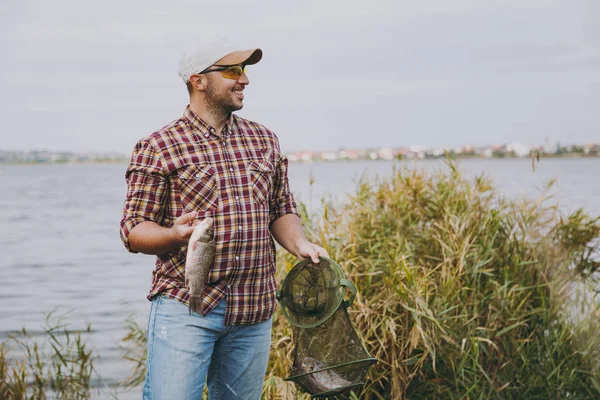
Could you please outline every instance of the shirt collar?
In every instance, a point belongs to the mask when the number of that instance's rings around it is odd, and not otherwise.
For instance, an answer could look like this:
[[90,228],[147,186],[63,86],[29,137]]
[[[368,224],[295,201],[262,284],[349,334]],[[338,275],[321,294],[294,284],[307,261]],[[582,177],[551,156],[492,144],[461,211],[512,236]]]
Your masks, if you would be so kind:
[[[206,138],[210,137],[211,134],[215,134],[214,128],[202,119],[192,111],[189,105],[187,105],[184,112],[184,117],[188,119],[192,124],[195,127],[200,131],[200,134]],[[223,129],[223,136],[224,138],[232,136],[234,133],[234,128],[236,124],[236,120],[232,112],[229,119],[226,123]]]

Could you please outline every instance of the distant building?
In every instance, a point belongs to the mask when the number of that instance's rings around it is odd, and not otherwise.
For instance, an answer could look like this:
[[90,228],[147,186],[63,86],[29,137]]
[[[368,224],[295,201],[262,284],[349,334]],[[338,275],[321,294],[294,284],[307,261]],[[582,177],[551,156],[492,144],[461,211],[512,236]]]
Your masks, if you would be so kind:
[[300,153],[300,159],[303,161],[311,161],[313,160],[313,156],[312,152],[304,152]]
[[546,139],[543,148],[544,153],[549,154],[554,154],[558,152],[559,147],[559,143],[555,141],[551,141],[548,139]]
[[583,150],[584,154],[588,155],[593,154],[598,154],[600,151],[600,145],[598,144],[586,144]]
[[291,162],[295,162],[300,160],[297,154],[295,153],[289,153],[287,156],[288,160]]
[[442,156],[446,153],[446,149],[444,148],[435,148],[430,151],[430,154],[434,157],[438,158]]
[[518,143],[511,143],[506,146],[506,150],[509,152],[513,152],[517,157],[523,157],[527,156],[531,154],[531,146],[526,145]]
[[324,152],[320,154],[320,157],[322,160],[329,161],[337,160],[338,158],[338,157],[337,153],[333,152]]
[[359,152],[354,150],[342,150],[340,153],[340,158],[346,159],[355,160],[359,159]]
[[390,160],[394,159],[394,152],[392,148],[386,147],[382,147],[377,151],[376,156],[381,159],[388,160]]

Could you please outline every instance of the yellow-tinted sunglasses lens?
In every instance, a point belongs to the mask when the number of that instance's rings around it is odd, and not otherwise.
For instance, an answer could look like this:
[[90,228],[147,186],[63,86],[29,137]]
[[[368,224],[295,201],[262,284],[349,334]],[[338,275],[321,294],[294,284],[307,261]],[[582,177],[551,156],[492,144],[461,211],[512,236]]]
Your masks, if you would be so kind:
[[222,70],[221,73],[224,78],[238,80],[242,75],[242,74],[246,72],[246,66],[234,65]]

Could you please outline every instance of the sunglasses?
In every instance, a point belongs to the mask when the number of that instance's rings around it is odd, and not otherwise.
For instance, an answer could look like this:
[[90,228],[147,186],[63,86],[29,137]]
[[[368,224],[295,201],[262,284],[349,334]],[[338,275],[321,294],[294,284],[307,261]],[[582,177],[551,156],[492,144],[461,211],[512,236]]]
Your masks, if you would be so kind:
[[246,71],[246,65],[232,65],[230,66],[216,66],[219,67],[214,69],[208,70],[208,69],[199,73],[201,74],[213,72],[221,72],[222,77],[227,79],[238,80]]

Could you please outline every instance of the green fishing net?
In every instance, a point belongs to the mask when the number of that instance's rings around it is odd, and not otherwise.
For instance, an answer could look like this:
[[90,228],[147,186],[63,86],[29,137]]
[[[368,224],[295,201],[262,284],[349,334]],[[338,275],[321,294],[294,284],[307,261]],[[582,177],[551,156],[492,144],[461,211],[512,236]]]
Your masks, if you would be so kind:
[[[363,380],[368,369],[377,360],[370,356],[356,332],[348,316],[347,309],[352,303],[356,294],[356,289],[352,282],[346,279],[340,266],[331,259],[320,257],[320,263],[315,264],[309,259],[296,264],[287,275],[277,296],[284,315],[292,325],[294,346],[293,355],[293,364],[290,376],[286,380],[293,381],[314,397],[333,397],[365,385]],[[346,293],[350,297],[345,300]]]

